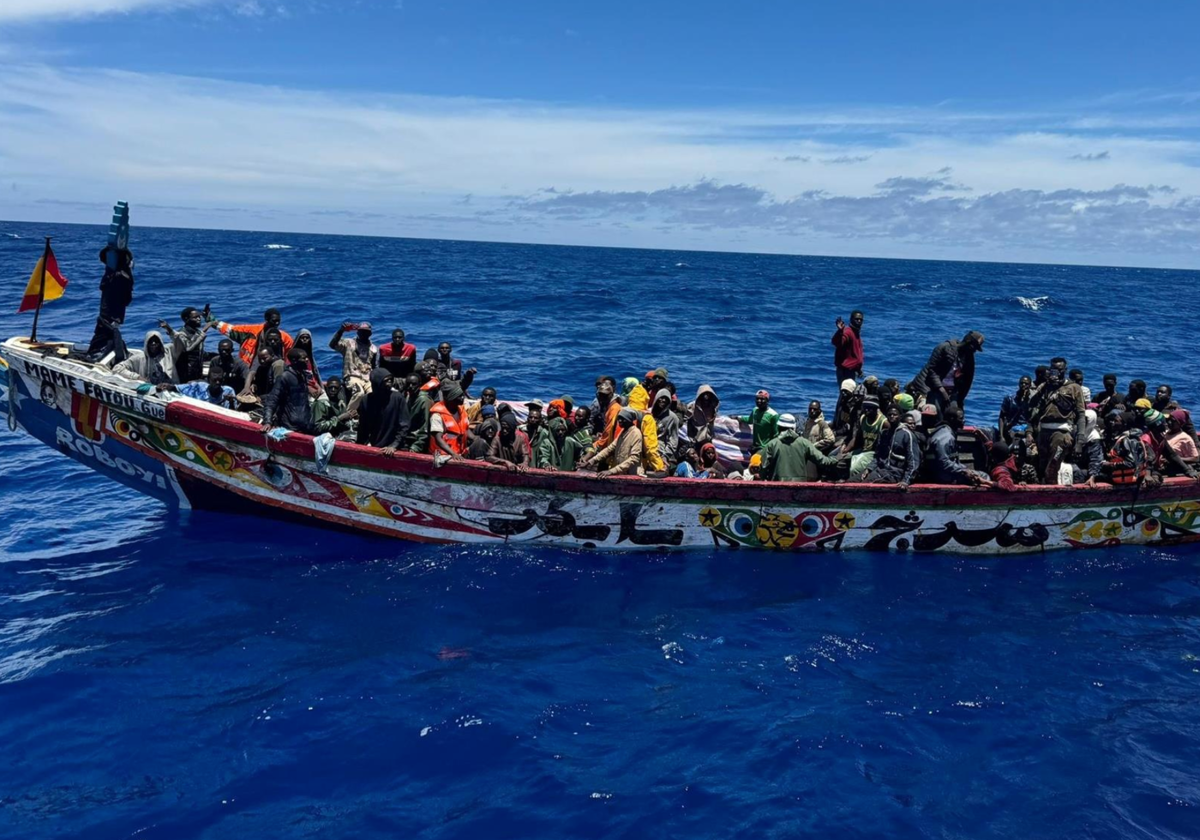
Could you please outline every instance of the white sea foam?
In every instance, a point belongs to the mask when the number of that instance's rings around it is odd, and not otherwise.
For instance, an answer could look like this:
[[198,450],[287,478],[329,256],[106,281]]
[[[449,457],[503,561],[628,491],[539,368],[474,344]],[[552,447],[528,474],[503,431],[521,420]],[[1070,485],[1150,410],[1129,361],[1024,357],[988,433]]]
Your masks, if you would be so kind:
[[290,250],[294,247],[289,245],[283,244],[265,244],[264,248],[272,250]]
[[1052,298],[1047,295],[1045,296],[1039,296],[1031,297],[1017,296],[1016,299],[1023,307],[1031,311],[1040,311],[1047,307],[1052,302]]

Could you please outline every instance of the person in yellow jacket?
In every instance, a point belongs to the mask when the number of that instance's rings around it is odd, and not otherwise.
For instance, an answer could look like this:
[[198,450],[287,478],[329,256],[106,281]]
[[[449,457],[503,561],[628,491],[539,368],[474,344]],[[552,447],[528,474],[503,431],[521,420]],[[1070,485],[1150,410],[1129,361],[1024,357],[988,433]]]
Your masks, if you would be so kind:
[[622,396],[627,407],[639,412],[646,412],[649,407],[649,393],[635,377],[628,377],[623,380],[622,387]]
[[657,422],[653,414],[646,412],[641,415],[640,424],[643,439],[642,462],[643,471],[647,476],[664,477],[666,472],[666,466],[658,450],[658,431]]

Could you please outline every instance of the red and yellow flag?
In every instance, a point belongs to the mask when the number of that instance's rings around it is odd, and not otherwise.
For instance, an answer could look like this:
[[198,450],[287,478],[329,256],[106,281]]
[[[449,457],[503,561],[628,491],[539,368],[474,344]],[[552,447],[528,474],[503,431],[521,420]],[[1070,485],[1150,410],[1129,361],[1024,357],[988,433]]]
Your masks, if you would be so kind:
[[43,280],[43,269],[45,272],[45,282],[44,293],[42,297],[43,301],[51,301],[61,298],[69,281],[61,274],[52,251],[47,247],[44,255],[38,262],[25,291],[17,313],[36,309],[38,305],[39,293]]

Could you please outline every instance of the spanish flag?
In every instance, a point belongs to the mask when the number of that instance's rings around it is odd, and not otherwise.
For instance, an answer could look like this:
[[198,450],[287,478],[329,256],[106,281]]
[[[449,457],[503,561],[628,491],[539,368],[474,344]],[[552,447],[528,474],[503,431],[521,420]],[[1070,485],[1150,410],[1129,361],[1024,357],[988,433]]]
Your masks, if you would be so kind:
[[21,302],[18,313],[39,308],[39,293],[42,289],[44,275],[44,291],[40,296],[41,301],[49,301],[59,299],[64,293],[68,281],[60,272],[55,258],[47,242],[43,257],[39,260],[30,279]]

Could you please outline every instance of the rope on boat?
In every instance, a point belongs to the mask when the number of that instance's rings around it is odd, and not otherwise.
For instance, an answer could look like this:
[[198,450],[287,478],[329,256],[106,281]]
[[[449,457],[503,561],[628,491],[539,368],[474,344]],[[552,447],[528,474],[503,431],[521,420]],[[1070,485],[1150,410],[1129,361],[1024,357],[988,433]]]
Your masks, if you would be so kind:
[[8,401],[7,424],[10,431],[15,432],[18,430],[18,423],[16,415],[17,407],[17,403],[16,399],[17,391],[16,373],[7,363],[3,363],[8,373]]

